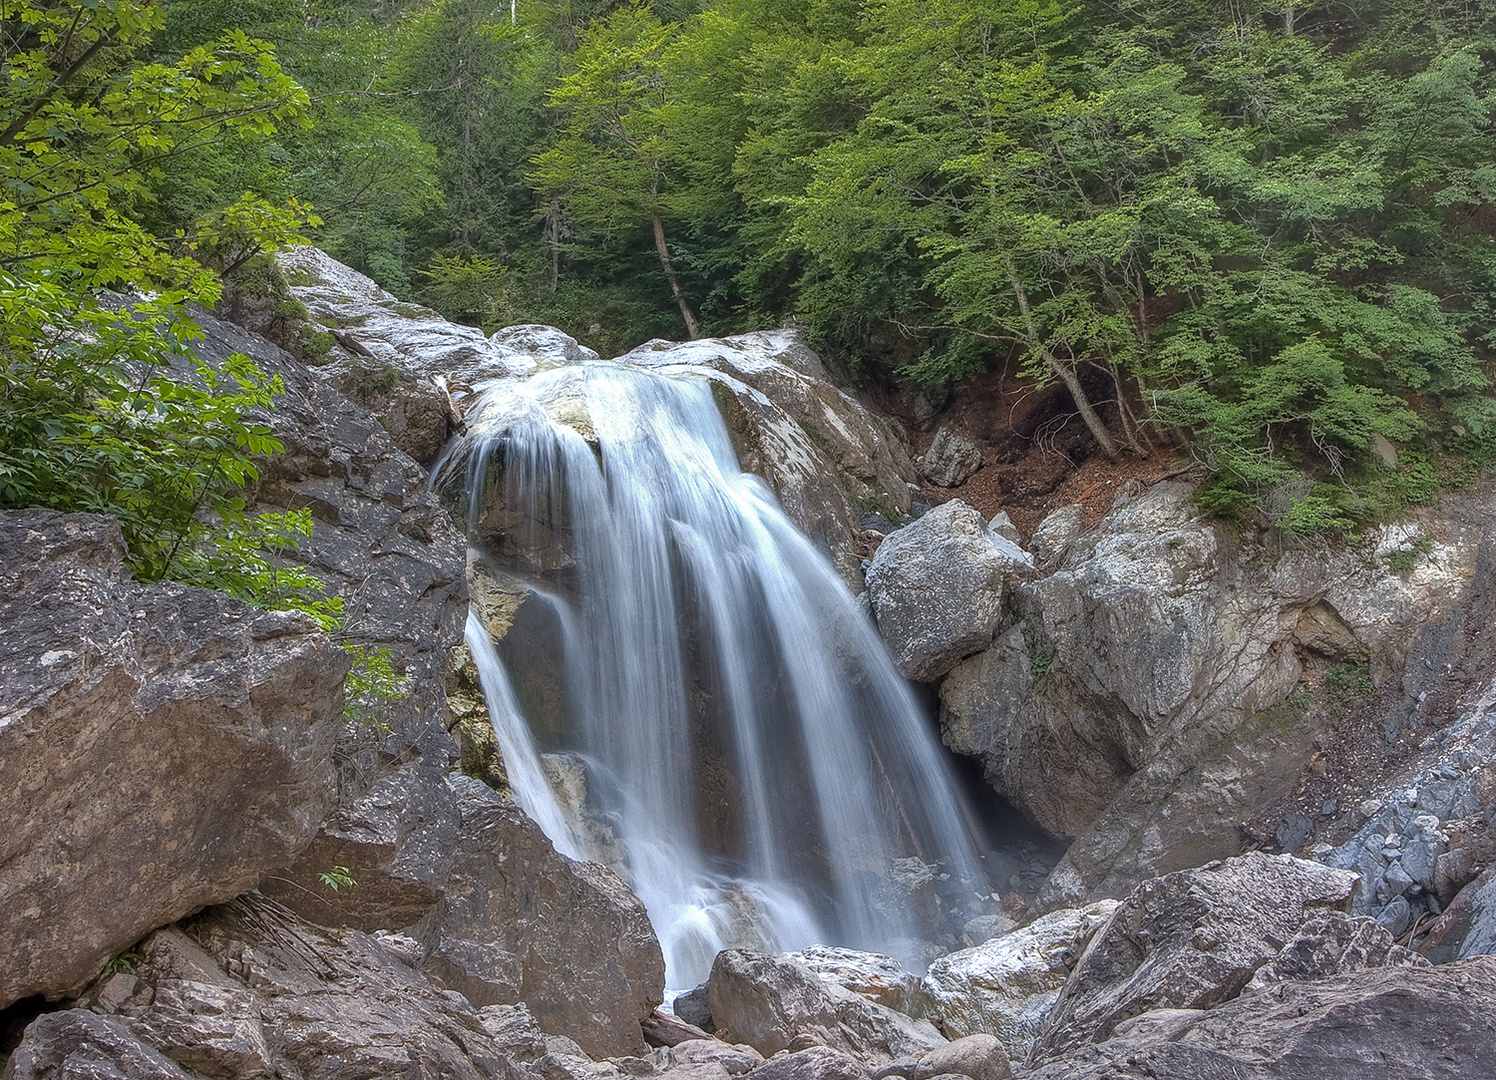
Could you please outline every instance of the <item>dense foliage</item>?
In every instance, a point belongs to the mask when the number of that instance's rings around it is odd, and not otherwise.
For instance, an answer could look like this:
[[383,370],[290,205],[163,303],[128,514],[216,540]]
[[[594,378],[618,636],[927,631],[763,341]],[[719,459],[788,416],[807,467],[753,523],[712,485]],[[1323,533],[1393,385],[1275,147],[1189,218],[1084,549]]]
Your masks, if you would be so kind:
[[[1469,0],[1365,0],[1361,3],[1116,0],[517,0],[506,6],[467,0],[33,0],[7,21],[5,161],[11,229],[27,260],[71,253],[92,284],[169,277],[189,248],[218,269],[318,213],[317,242],[389,287],[473,324],[551,321],[605,352],[655,336],[729,332],[794,318],[857,375],[945,388],[996,366],[1064,383],[1105,454],[1162,448],[1194,455],[1210,469],[1206,505],[1228,516],[1260,504],[1289,529],[1340,528],[1434,493],[1496,455],[1490,375],[1496,290],[1496,8]],[[75,60],[103,96],[45,90]],[[87,28],[107,12],[116,29],[101,48],[67,22]],[[113,264],[125,233],[136,257],[127,272]],[[61,69],[36,44],[47,25]]]

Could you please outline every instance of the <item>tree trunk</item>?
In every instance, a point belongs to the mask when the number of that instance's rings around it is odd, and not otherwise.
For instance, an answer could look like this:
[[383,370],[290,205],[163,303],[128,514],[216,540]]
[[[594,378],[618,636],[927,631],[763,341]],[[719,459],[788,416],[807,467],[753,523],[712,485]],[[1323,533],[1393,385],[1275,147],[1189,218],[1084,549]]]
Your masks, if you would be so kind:
[[672,263],[669,256],[662,221],[656,212],[652,217],[653,232],[656,246],[664,271],[682,315],[690,338],[695,339],[700,336],[696,319],[681,289]]
[[1016,300],[1026,325],[1026,335],[1031,346],[1037,349],[1050,368],[1066,386],[1085,423],[1108,460],[1116,460],[1119,455],[1117,444],[1089,401],[1073,367],[1059,359],[1047,345],[1041,342],[1030,312],[1027,295],[1010,258],[1007,265]]

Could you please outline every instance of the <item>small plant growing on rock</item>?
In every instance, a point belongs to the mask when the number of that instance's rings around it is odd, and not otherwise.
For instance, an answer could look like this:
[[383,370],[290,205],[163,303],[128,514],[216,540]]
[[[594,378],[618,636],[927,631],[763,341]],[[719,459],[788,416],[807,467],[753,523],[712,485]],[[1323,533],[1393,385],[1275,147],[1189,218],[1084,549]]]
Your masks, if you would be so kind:
[[347,677],[343,715],[345,722],[387,735],[391,730],[381,715],[387,706],[403,697],[407,690],[408,680],[396,670],[394,654],[386,647],[347,643],[342,646],[353,658],[353,665]]
[[1433,538],[1425,534],[1419,533],[1405,546],[1391,552],[1385,557],[1385,561],[1391,572],[1405,579],[1409,577],[1416,568],[1420,558],[1430,553],[1434,545]]
[[335,865],[318,874],[318,879],[325,887],[335,892],[344,889],[352,889],[358,884],[349,867],[341,865]]

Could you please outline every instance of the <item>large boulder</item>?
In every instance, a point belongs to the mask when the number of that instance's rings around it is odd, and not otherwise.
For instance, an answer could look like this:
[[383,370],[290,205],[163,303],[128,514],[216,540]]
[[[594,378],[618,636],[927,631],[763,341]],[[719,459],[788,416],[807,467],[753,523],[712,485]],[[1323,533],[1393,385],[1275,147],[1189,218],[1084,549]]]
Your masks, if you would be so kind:
[[1119,1024],[1107,1041],[1081,1048],[1023,1074],[1024,1080],[1202,1080],[1215,1077],[1260,1080],[1356,1080],[1383,1075],[1435,1080],[1457,1080],[1488,1075],[1496,1048],[1496,1028],[1490,1020],[1496,1005],[1496,958],[1483,957],[1439,967],[1365,970],[1309,982],[1283,984],[1269,993],[1249,994],[1211,1010],[1158,1008]]
[[8,1080],[50,1080],[82,1076],[175,1080],[190,1076],[245,1080],[294,1075],[305,1080],[344,1080],[385,1075],[462,1080],[522,1080],[528,1074],[489,1033],[479,1012],[461,998],[438,991],[413,970],[402,950],[356,931],[329,932],[297,920],[276,905],[250,897],[193,920],[190,933],[173,926],[142,942],[134,969],[111,976],[83,998],[83,1008],[45,1015],[29,1027],[6,1073]]
[[[1270,856],[1255,852],[1229,861],[1153,879],[1135,889],[1096,933],[1050,1011],[1030,1056],[1043,1060],[1109,1036],[1120,1022],[1152,1008],[1207,1008],[1237,996],[1262,967],[1275,959],[1313,916],[1339,912],[1344,919],[1359,879],[1353,874],[1289,856]],[[1366,963],[1407,964],[1415,959],[1404,950],[1365,951]],[[1354,964],[1343,948],[1333,954],[1334,971]]]
[[455,776],[451,781],[462,817],[450,876],[444,886],[445,903],[422,970],[477,1005],[525,1003],[544,1030],[570,1037],[594,1057],[642,1053],[646,1050],[641,1024],[663,1000],[665,961],[642,904],[613,872],[595,863],[575,862],[557,853],[536,824],[476,780]]
[[341,723],[346,656],[304,614],[255,610],[223,594],[166,584],[145,586],[130,580],[119,524],[112,518],[21,510],[0,516],[0,785],[7,793],[0,815],[0,1007],[35,993],[56,998],[79,990],[112,956],[156,927],[252,888],[307,847],[335,802],[332,752]]
[[1010,1058],[1021,1061],[1027,1056],[1038,1030],[1096,930],[1105,924],[1117,906],[1117,901],[1099,901],[1082,909],[1063,909],[1044,915],[1029,925],[975,947],[948,954],[932,963],[920,989],[915,1013],[931,1020],[948,1038],[959,1039],[983,1032],[999,1038]]
[[731,949],[718,953],[707,985],[711,1014],[721,1037],[748,1044],[768,1058],[784,1050],[816,1043],[851,1055],[866,1064],[881,1064],[897,1058],[919,1055],[947,1041],[927,1022],[918,1021],[822,979],[798,961]]
[[888,535],[879,547],[866,575],[869,603],[876,622],[897,666],[908,678],[927,681],[939,678],[965,657],[987,648],[1002,617],[1007,578],[1014,568],[1028,564],[1027,556],[1008,540],[990,531],[979,512],[957,499],[933,509],[918,520]]

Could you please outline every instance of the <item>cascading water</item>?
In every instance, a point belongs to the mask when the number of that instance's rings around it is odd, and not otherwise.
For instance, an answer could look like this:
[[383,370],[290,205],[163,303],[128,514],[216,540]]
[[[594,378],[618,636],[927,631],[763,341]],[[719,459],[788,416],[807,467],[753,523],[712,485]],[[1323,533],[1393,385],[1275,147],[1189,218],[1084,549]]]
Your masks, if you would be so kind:
[[[914,856],[977,888],[981,882],[951,786],[916,704],[868,621],[830,565],[790,523],[763,482],[739,470],[707,380],[595,363],[492,385],[468,415],[470,436],[440,472],[450,477],[465,460],[468,501],[475,526],[493,470],[502,469],[505,546],[535,570],[567,568],[576,597],[566,627],[567,742],[589,762],[593,792],[626,845],[629,882],[648,908],[664,949],[670,985],[684,988],[703,980],[718,949],[738,945],[778,951],[820,941],[909,954],[916,921],[886,879],[896,860]],[[558,845],[576,843],[568,826],[540,821]],[[539,771],[510,766],[511,783],[530,784]],[[470,622],[469,639],[492,655],[486,632]],[[546,803],[541,795],[519,793],[522,802]]]

